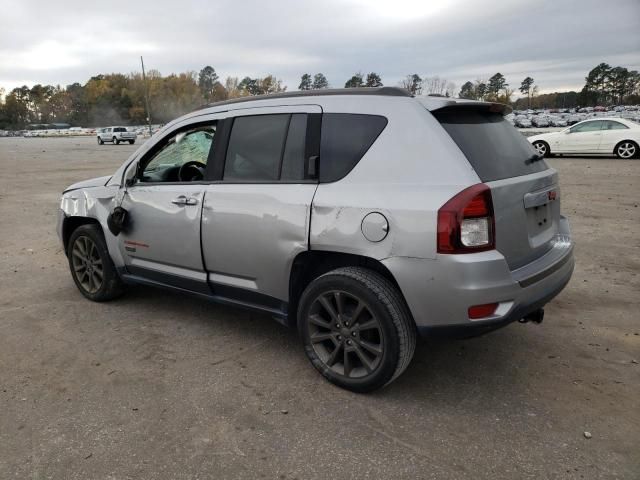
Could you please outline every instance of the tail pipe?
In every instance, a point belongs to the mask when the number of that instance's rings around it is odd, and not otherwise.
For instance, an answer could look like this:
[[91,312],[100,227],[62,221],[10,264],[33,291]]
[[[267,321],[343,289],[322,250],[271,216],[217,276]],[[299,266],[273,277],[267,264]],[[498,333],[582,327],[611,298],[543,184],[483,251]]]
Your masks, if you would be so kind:
[[544,318],[544,308],[540,308],[526,315],[526,316],[519,320],[520,323],[527,323],[532,322],[538,324],[542,323],[542,322]]

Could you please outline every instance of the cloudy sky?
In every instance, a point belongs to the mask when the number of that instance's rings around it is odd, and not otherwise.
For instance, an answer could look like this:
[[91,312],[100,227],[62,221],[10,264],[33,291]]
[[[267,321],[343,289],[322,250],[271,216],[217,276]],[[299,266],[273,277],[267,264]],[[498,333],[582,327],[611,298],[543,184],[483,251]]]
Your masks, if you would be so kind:
[[640,71],[640,0],[398,0],[325,0],[310,2],[302,0],[118,1],[70,1],[0,0],[0,86],[7,91],[19,85],[85,83],[92,74],[139,71],[139,55],[144,55],[146,66],[166,74],[197,69],[211,64],[221,76],[262,76],[272,73],[296,90],[301,73],[323,72],[333,87],[341,87],[354,72],[378,72],[386,85],[396,85],[407,73],[444,77],[459,86],[467,80],[485,79],[500,70],[514,89],[526,75],[531,75],[542,91],[581,88],[587,71],[602,61]]

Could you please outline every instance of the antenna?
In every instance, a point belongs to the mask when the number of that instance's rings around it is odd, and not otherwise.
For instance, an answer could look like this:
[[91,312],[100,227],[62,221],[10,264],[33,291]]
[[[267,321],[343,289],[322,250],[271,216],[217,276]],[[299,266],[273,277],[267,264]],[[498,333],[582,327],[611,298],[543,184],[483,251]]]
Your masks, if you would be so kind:
[[146,111],[145,111],[150,137],[152,134],[151,123],[149,104],[148,91],[145,71],[143,57],[141,56],[142,73],[143,79],[144,90],[145,100]]

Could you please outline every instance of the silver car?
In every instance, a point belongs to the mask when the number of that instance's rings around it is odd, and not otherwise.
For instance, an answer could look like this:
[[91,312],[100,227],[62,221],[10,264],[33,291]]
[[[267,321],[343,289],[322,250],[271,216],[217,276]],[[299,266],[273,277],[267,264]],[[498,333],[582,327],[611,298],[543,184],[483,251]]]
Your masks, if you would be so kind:
[[97,131],[97,140],[98,144],[102,145],[106,142],[111,142],[116,145],[122,142],[127,142],[130,144],[134,144],[137,138],[136,132],[130,131],[125,127],[119,127],[108,127],[102,128]]
[[194,112],[171,122],[144,144],[112,175],[71,185],[61,196],[58,230],[74,281],[82,294],[95,302],[116,298],[132,283],[171,288],[211,300],[266,312],[282,323],[298,329],[306,354],[315,368],[330,381],[346,389],[365,393],[381,387],[398,377],[410,363],[418,335],[446,333],[474,336],[516,321],[542,321],[542,308],[569,282],[574,264],[569,224],[561,214],[558,177],[520,133],[504,119],[505,105],[432,97],[414,97],[400,89],[387,87],[290,93],[230,100]]

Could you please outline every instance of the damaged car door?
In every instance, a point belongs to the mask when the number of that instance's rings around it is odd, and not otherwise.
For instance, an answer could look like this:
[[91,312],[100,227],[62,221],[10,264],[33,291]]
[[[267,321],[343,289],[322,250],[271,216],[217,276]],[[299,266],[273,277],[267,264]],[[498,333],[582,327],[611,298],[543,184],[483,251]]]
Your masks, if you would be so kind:
[[277,312],[288,299],[289,274],[296,255],[309,249],[308,232],[310,220],[310,209],[317,186],[317,163],[319,151],[321,108],[316,105],[296,105],[236,110],[225,122],[226,144],[224,157],[214,181],[206,186],[206,195],[202,219],[203,254],[211,286],[215,295],[239,299],[244,303],[267,304]]
[[155,282],[195,291],[208,292],[207,277],[203,265],[200,242],[200,224],[205,188],[203,182],[209,158],[213,148],[216,130],[216,121],[184,127],[172,132],[162,139],[143,156],[135,167],[136,174],[128,186],[121,205],[128,214],[127,227],[118,237],[119,249],[124,259],[127,272],[131,275]]

